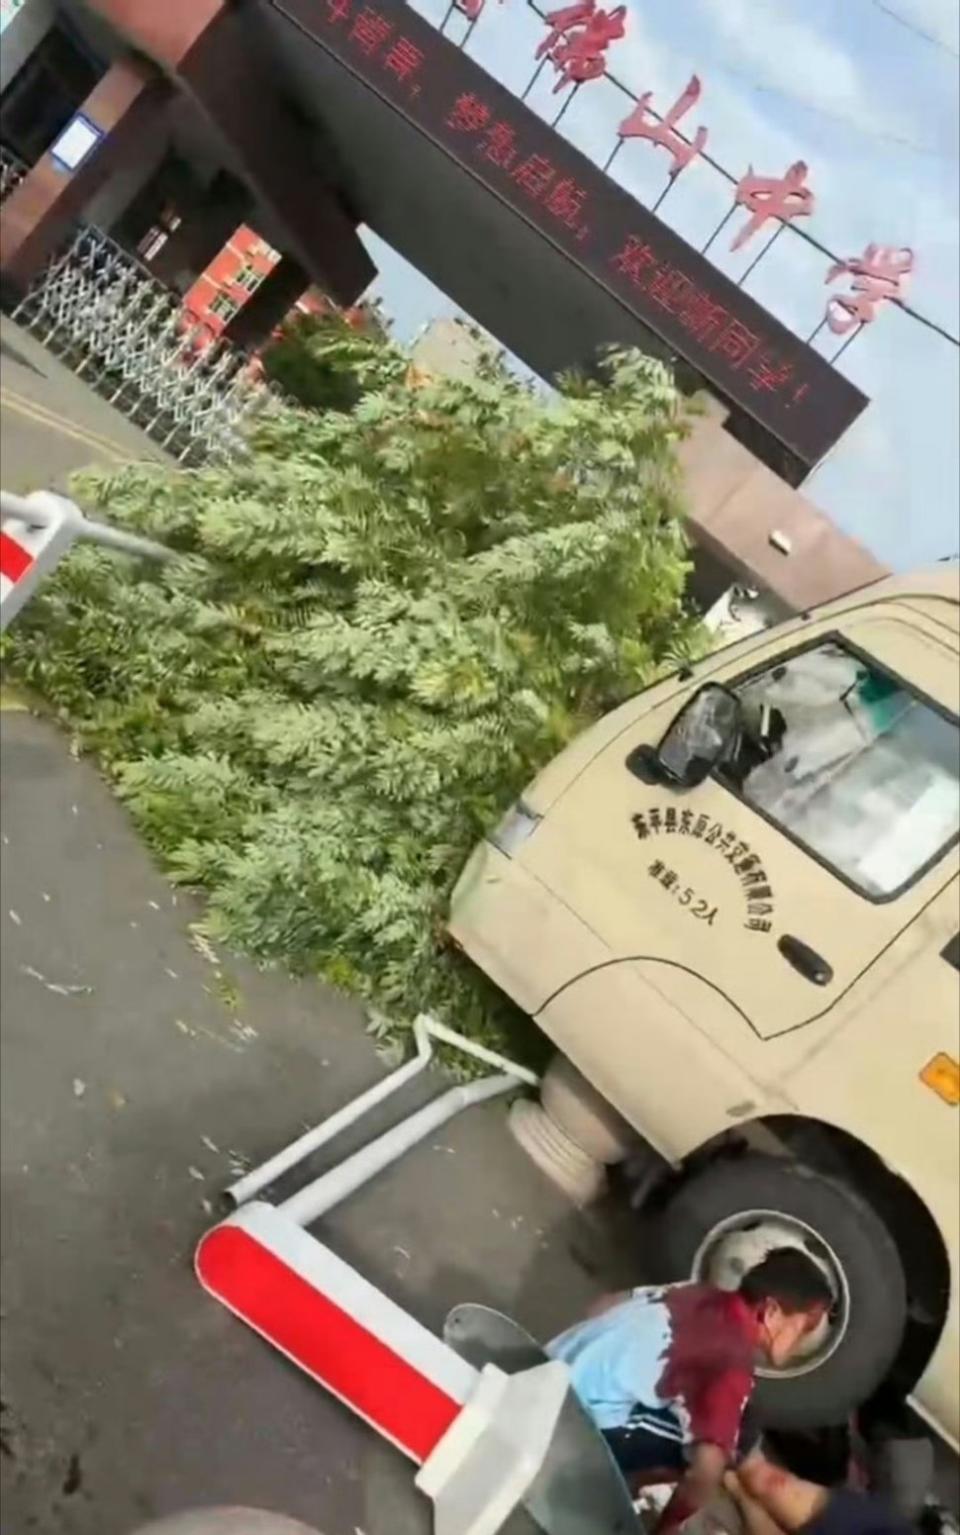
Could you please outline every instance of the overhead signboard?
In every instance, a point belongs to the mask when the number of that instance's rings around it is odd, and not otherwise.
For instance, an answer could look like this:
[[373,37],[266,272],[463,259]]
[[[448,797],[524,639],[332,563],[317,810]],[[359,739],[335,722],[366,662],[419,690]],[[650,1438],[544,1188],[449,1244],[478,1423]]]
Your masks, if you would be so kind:
[[820,460],[867,405],[864,394],[645,207],[400,0],[271,0],[273,7],[436,144],[613,297],[673,355],[686,361],[722,396],[745,411],[810,467]]

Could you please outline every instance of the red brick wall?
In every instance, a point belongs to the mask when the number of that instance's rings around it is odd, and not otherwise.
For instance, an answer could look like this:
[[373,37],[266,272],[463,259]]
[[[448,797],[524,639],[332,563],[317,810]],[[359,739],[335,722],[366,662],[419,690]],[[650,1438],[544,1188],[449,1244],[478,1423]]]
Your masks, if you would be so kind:
[[200,275],[185,295],[184,304],[186,324],[199,323],[209,332],[210,341],[220,336],[230,317],[229,313],[218,314],[212,303],[218,294],[240,309],[253,291],[235,281],[244,267],[250,267],[263,279],[279,261],[279,255],[248,225],[240,225],[214,259]]
[[[263,278],[276,266],[279,256],[250,226],[240,225],[186,293],[183,303],[185,329],[199,325],[204,328],[196,343],[202,347],[208,345],[223,333],[230,316],[212,307],[218,293],[241,309],[253,292],[236,281],[244,267],[250,267]],[[337,308],[318,288],[310,287],[292,306],[291,312],[323,314]],[[364,309],[354,307],[341,312],[348,323],[361,329],[364,322]]]

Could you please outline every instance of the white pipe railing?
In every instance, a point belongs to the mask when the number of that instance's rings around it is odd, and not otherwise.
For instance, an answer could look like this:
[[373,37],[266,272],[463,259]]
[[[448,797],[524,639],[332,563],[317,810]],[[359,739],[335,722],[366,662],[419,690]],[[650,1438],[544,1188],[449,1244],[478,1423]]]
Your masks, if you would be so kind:
[[276,1207],[282,1215],[299,1226],[306,1226],[336,1206],[440,1127],[465,1109],[518,1088],[522,1082],[516,1075],[506,1073],[455,1086],[414,1113],[296,1192]]
[[507,1075],[516,1086],[522,1083],[537,1086],[538,1079],[535,1073],[468,1039],[428,1015],[420,1015],[413,1024],[416,1052],[410,1060],[241,1178],[226,1191],[226,1197],[236,1206],[251,1198],[359,1119],[372,1108],[396,1092],[421,1073],[435,1056],[434,1040],[481,1061]]
[[[73,528],[75,536],[133,555],[165,560],[175,557],[176,551],[149,539],[91,520],[68,498],[49,492],[36,492],[27,497],[0,490],[0,517],[19,520],[27,527],[49,527],[64,521]],[[50,505],[47,497],[55,501],[57,506]]]
[[299,1138],[247,1173],[227,1189],[225,1196],[232,1204],[239,1205],[251,1198],[352,1124],[365,1113],[413,1079],[428,1065],[433,1053],[429,1038],[415,1026],[417,1053],[400,1068],[383,1078],[320,1124],[302,1134]]
[[176,552],[147,538],[88,519],[73,501],[51,491],[37,491],[24,496],[0,490],[0,632],[5,629],[77,540],[83,539],[134,557],[168,560],[176,557]]

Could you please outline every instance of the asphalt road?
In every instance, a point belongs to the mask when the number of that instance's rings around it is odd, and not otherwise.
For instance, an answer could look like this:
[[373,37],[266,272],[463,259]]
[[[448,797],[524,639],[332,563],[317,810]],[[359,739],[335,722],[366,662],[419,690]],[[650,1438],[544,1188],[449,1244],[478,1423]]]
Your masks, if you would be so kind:
[[65,489],[71,473],[92,463],[113,467],[131,459],[162,458],[161,450],[142,432],[77,379],[56,357],[44,350],[35,337],[14,324],[6,317],[0,317],[0,435],[2,439],[2,485],[7,491],[22,492],[44,488]]
[[[107,787],[52,725],[19,711],[0,718],[2,757],[0,913],[0,1014],[2,1018],[0,1476],[5,1529],[16,1535],[128,1535],[139,1523],[195,1505],[244,1504],[294,1516],[330,1535],[426,1535],[430,1520],[405,1460],[200,1291],[191,1271],[192,1252],[237,1164],[262,1159],[385,1071],[355,1005],[324,989],[219,956],[217,965],[194,948],[189,927],[199,910],[155,870]],[[325,1220],[322,1234],[337,1251],[434,1329],[452,1305],[469,1298],[506,1309],[540,1338],[569,1323],[599,1289],[631,1278],[627,1244],[604,1215],[575,1216],[527,1161],[506,1132],[504,1106],[496,1101],[461,1117]],[[4,357],[3,481],[10,488],[31,489],[89,461],[137,455],[139,435],[16,335],[23,362]],[[12,367],[31,380],[30,410],[8,406]],[[436,1079],[411,1092],[411,1107],[438,1089]]]
[[[118,806],[89,763],[74,761],[56,728],[26,714],[6,712],[2,719],[2,1214],[2,1491],[6,1530],[69,1535],[126,1535],[140,1521],[196,1504],[236,1502],[294,1515],[332,1535],[425,1535],[428,1525],[405,1461],[202,1293],[193,1277],[190,1256],[235,1165],[265,1156],[358,1091],[384,1070],[355,1007],[313,983],[299,983],[224,959],[216,967],[193,947],[188,926],[197,910],[152,867]],[[438,1328],[449,1306],[468,1298],[500,1306],[544,1338],[574,1318],[598,1289],[620,1278],[603,1220],[573,1216],[507,1135],[503,1105],[494,1102],[455,1121],[323,1223],[325,1240],[427,1323]]]

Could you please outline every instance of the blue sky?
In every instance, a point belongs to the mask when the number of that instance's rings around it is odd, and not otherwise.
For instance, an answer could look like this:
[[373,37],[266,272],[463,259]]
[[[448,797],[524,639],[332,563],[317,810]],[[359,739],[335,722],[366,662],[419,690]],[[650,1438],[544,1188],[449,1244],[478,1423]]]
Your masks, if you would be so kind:
[[[958,191],[960,8],[956,0],[642,0],[628,0],[628,35],[608,50],[608,69],[635,92],[653,91],[653,105],[662,111],[673,103],[694,71],[703,80],[703,95],[682,126],[690,133],[701,121],[709,127],[708,153],[739,177],[751,162],[759,173],[779,175],[797,158],[807,161],[818,206],[803,225],[841,256],[858,255],[868,243],[914,247],[918,265],[908,300],[955,336],[960,328],[960,195]],[[960,549],[960,352],[888,304],[846,352],[838,366],[871,398],[870,407],[807,481],[804,492],[836,521],[897,570],[929,562]],[[824,311],[826,260],[786,232],[747,284],[748,291],[799,334],[808,335]],[[489,0],[466,48],[486,70],[519,95],[532,75],[534,52],[546,29],[525,0]],[[374,287],[402,340],[435,316],[460,313],[456,305],[369,230],[363,235],[381,274]],[[613,82],[602,80],[583,86],[557,129],[594,160],[604,163],[629,104]],[[730,187],[704,161],[685,170],[660,215],[694,244],[701,244],[732,201]],[[641,141],[631,141],[619,153],[610,173],[643,202],[652,201],[664,187],[670,157]],[[709,255],[736,278],[760,248],[763,235],[734,257],[719,239]],[[551,119],[561,102],[546,71],[527,104]],[[446,0],[413,0],[415,9],[438,25],[446,11]],[[467,24],[455,15],[446,32],[458,42]],[[839,343],[828,331],[817,342],[830,357]]]

